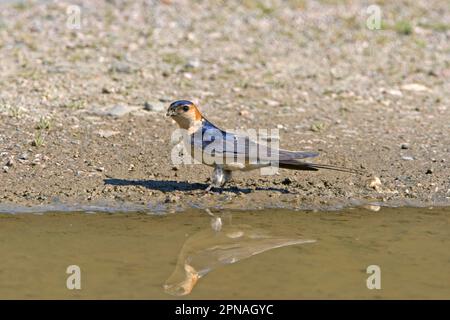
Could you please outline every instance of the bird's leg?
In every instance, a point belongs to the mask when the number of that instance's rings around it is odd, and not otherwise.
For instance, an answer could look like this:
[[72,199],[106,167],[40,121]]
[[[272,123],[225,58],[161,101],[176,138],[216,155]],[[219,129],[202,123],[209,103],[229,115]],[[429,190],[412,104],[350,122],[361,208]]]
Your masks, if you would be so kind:
[[205,191],[209,192],[212,188],[219,188],[223,187],[226,183],[228,181],[231,179],[231,171],[229,170],[224,170],[222,166],[216,165],[213,172],[211,184],[207,187]]

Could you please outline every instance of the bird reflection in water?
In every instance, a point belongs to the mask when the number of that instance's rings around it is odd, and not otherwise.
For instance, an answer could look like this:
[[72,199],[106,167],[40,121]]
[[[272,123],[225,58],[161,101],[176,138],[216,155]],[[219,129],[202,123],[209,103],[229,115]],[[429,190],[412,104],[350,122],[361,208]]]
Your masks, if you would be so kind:
[[230,222],[224,225],[221,218],[213,214],[207,208],[207,211],[211,218],[211,228],[203,230],[193,235],[187,239],[180,253],[177,265],[173,273],[166,282],[164,289],[166,293],[177,296],[187,295],[192,291],[199,279],[220,266],[235,263],[241,260],[272,249],[288,246],[315,242],[315,240],[307,240],[294,237],[290,238],[269,234],[263,230],[246,225],[232,225],[230,216]]

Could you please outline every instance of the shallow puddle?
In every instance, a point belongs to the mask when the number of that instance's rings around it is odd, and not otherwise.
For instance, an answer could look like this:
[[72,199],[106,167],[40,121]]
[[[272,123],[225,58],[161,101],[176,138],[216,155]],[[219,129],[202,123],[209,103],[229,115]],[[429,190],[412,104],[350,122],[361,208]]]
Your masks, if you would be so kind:
[[[0,298],[133,298],[156,299],[186,298],[211,299],[235,299],[382,298],[450,298],[450,209],[383,208],[378,213],[360,208],[337,212],[297,212],[284,210],[217,212],[212,215],[202,210],[166,215],[150,215],[139,213],[82,213],[4,214],[0,215]],[[68,276],[66,270],[71,264],[80,267],[81,290],[68,290],[66,283]],[[368,289],[367,280],[370,276],[369,285],[380,284],[382,289]],[[378,265],[381,274],[366,273],[373,268]]]

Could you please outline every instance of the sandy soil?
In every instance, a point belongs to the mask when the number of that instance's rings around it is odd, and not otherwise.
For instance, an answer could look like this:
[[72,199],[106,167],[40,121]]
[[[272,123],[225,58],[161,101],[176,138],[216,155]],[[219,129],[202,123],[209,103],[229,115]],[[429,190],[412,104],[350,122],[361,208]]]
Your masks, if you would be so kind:
[[[450,205],[450,8],[447,1],[378,1],[382,15],[381,30],[370,30],[366,25],[368,1],[200,1],[168,1],[74,1],[70,3],[42,1],[0,5],[0,200],[1,206],[104,206],[110,208],[128,207],[156,210],[177,210],[189,207],[256,208],[271,207],[319,209],[374,203],[388,205]],[[282,170],[277,176],[260,176],[256,173],[237,173],[227,189],[212,194],[203,192],[212,169],[204,166],[174,166],[169,158],[172,148],[170,137],[176,125],[164,115],[169,102],[179,99],[196,100],[207,118],[224,128],[280,128],[280,146],[288,149],[320,151],[317,162],[361,169],[368,173],[362,176],[324,171],[310,173]],[[73,4],[80,5],[81,29],[73,29],[72,8],[66,11]]]

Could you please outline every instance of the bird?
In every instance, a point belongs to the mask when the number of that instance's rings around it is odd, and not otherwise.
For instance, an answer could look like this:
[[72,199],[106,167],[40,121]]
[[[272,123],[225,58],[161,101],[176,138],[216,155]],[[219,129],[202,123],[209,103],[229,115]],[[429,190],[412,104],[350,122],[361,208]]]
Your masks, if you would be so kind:
[[[223,188],[231,178],[233,171],[248,171],[273,166],[277,166],[282,169],[310,171],[316,171],[324,169],[350,173],[358,173],[357,170],[330,165],[313,163],[302,161],[304,159],[317,157],[320,153],[305,151],[292,151],[270,147],[255,140],[251,137],[223,130],[205,118],[195,103],[188,100],[178,100],[171,103],[167,110],[166,116],[171,117],[184,132],[187,139],[184,139],[185,150],[190,151],[190,156],[204,164],[213,167],[211,182],[205,190],[209,191],[215,188]],[[260,150],[268,151],[261,154]]]

